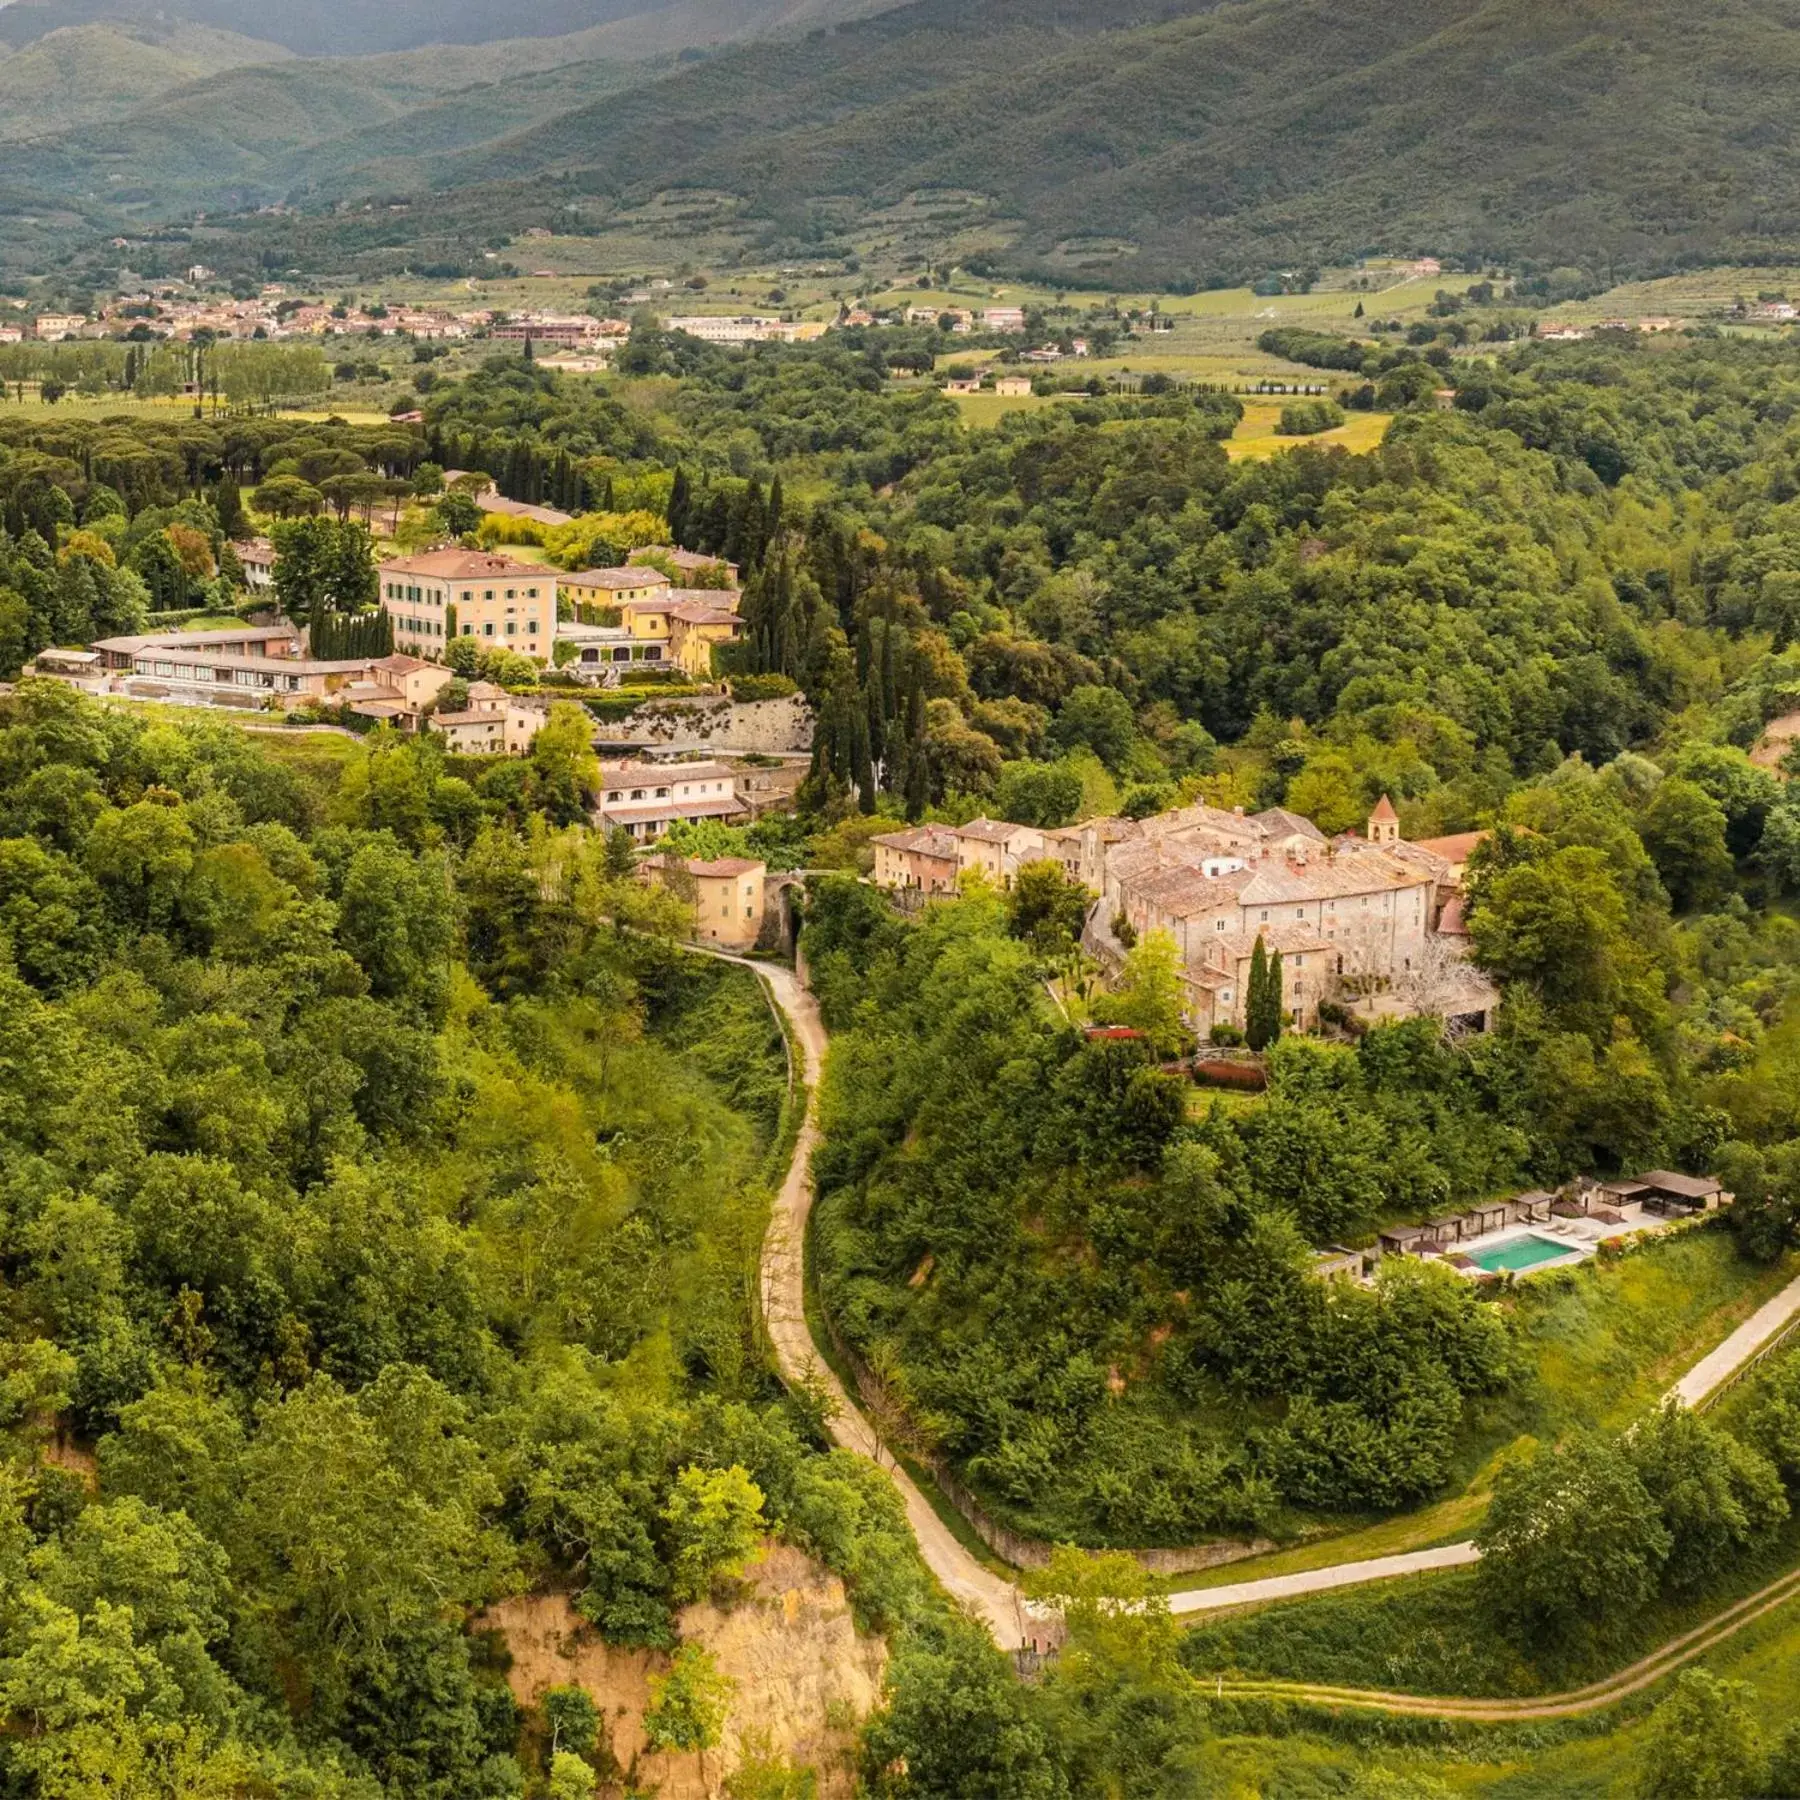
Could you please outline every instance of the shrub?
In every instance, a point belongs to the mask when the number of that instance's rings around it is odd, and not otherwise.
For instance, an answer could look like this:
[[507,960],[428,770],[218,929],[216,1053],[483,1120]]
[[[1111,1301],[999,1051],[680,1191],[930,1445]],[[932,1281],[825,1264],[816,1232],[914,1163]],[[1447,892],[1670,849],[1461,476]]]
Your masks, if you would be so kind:
[[1334,429],[1346,423],[1343,409],[1334,402],[1326,400],[1305,400],[1284,405],[1280,417],[1280,434],[1284,436],[1308,436]]
[[739,703],[747,703],[788,698],[798,692],[798,686],[792,678],[779,673],[731,675],[729,683],[732,698]]

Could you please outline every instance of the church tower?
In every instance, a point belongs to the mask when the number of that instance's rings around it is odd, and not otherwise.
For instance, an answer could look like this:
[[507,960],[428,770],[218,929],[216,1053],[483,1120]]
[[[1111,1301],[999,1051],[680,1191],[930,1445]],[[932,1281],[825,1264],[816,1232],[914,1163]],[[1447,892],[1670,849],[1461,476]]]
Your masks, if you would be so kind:
[[1367,838],[1370,843],[1380,845],[1398,843],[1400,836],[1398,815],[1389,797],[1385,793],[1370,815],[1367,826]]

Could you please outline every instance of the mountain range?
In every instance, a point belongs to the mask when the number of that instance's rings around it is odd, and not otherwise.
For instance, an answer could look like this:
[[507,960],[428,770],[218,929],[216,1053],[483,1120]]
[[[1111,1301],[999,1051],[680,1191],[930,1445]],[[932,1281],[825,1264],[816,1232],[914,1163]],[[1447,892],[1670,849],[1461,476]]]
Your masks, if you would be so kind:
[[[361,56],[441,44],[471,45],[523,37],[560,38],[646,14],[674,11],[717,13],[720,35],[731,36],[734,7],[726,0],[696,8],[654,0],[533,0],[523,7],[514,0],[246,0],[14,0],[0,7],[0,42],[21,46],[61,30],[105,21],[157,26],[173,21],[272,43],[301,56]],[[804,5],[762,9],[806,13],[815,9]]]
[[[309,205],[407,194],[426,211],[479,211],[481,194],[576,192],[626,206],[684,187],[732,195],[750,215],[793,223],[824,206],[840,219],[945,189],[975,196],[1004,229],[1003,261],[1065,279],[1128,286],[1235,279],[1288,264],[1407,249],[1587,268],[1612,277],[1725,258],[1779,260],[1800,236],[1800,187],[1786,149],[1800,76],[1800,29],[1791,0],[1345,0],[729,0],[557,0],[531,9],[530,34],[492,0],[372,7],[335,0],[179,0],[178,17],[146,0],[18,0],[1,10],[0,103],[0,252],[10,215],[63,213],[94,229],[286,199]],[[357,45],[409,43],[428,30],[451,42],[351,55]],[[56,57],[55,77],[7,71]],[[71,94],[67,112],[31,95]]]

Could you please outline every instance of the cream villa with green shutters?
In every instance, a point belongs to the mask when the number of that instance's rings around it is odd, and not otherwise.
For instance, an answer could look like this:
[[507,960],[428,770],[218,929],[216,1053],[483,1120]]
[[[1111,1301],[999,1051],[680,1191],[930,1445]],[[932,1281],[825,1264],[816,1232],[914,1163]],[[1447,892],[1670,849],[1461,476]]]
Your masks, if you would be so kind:
[[441,659],[450,638],[457,636],[472,637],[486,648],[502,648],[546,660],[551,656],[557,617],[557,581],[554,573],[499,554],[447,548],[383,563],[380,568],[381,604],[393,619],[396,647],[413,655]]

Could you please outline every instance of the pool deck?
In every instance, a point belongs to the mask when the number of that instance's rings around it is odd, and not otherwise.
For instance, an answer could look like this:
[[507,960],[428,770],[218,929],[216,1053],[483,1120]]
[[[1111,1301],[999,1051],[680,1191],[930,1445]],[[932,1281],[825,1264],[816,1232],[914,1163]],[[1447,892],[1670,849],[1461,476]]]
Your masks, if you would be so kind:
[[[1595,1255],[1602,1241],[1643,1231],[1665,1229],[1676,1221],[1650,1211],[1635,1202],[1617,1209],[1623,1222],[1613,1223],[1590,1216],[1556,1217],[1541,1223],[1517,1223],[1459,1242],[1436,1254],[1473,1279],[1484,1279],[1506,1271],[1521,1276],[1570,1267]],[[1566,1245],[1566,1254],[1513,1271],[1485,1270],[1474,1264],[1459,1264],[1451,1259],[1472,1257],[1527,1236]]]

